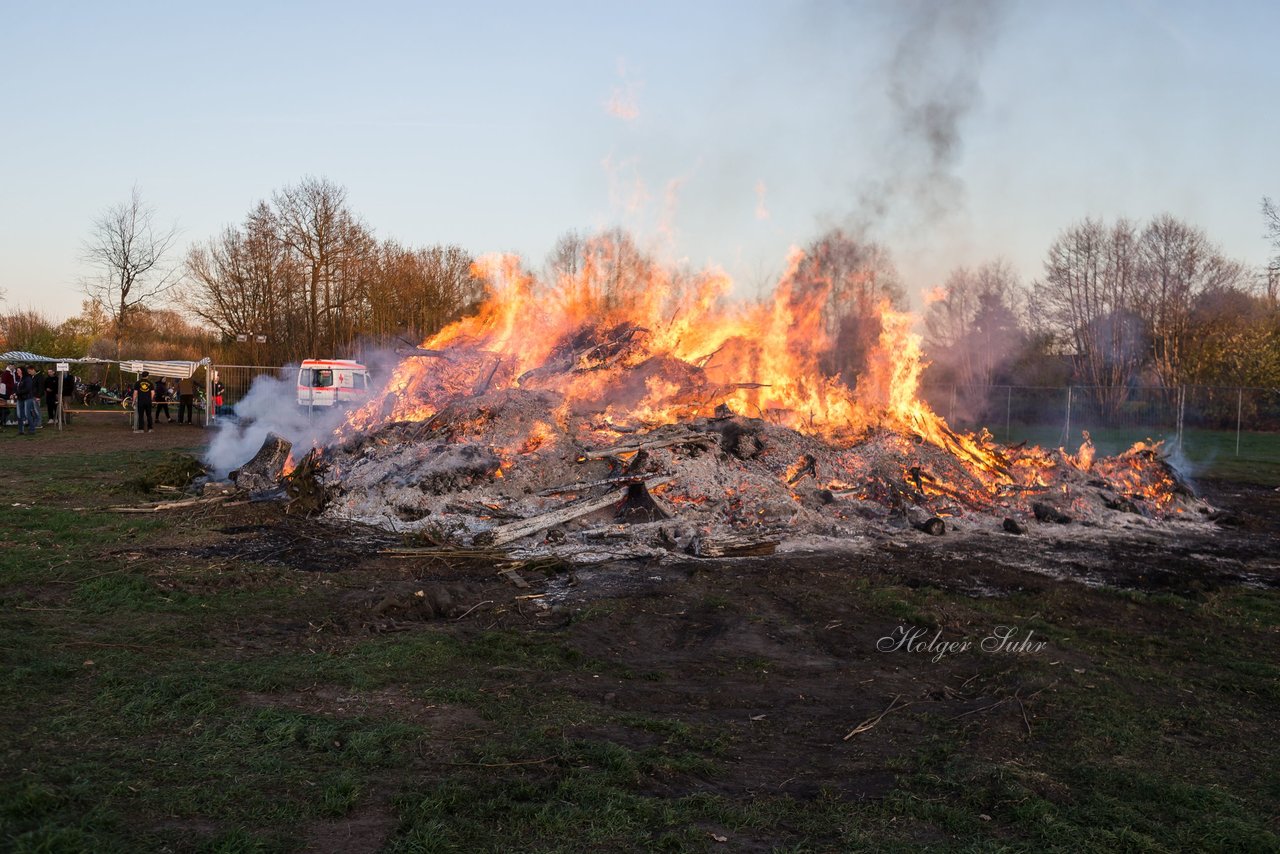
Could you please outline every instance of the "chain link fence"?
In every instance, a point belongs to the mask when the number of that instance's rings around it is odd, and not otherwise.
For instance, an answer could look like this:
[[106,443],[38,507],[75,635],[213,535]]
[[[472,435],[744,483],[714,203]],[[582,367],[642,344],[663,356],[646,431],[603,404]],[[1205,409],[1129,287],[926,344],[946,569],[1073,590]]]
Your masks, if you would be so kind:
[[1137,441],[1162,440],[1172,454],[1181,455],[1194,464],[1207,464],[1229,459],[1243,463],[1254,462],[1280,466],[1280,388],[1188,386],[1178,387],[1103,387],[1089,386],[1047,387],[994,385],[990,386],[930,386],[921,389],[921,396],[955,428],[970,431],[986,428],[1001,442],[1076,447],[1086,430],[1102,453],[1118,453]]
[[[247,396],[254,381],[261,376],[267,376],[284,381],[296,378],[297,366],[213,365],[212,369],[216,380],[221,382],[224,387],[221,404],[215,406],[214,415],[231,415],[236,405]],[[289,394],[293,394],[294,388],[290,385]]]

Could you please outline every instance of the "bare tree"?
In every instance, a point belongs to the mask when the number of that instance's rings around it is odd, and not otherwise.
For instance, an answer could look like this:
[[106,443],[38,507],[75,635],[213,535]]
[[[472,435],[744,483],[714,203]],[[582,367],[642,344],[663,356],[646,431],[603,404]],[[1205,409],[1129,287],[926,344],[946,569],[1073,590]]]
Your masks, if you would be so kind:
[[1024,295],[1017,277],[1007,262],[994,260],[974,270],[959,267],[950,274],[939,297],[928,304],[925,313],[926,343],[931,356],[944,362],[959,384],[970,386],[992,385],[998,371],[1023,345],[1026,336],[1018,319]]
[[483,283],[472,272],[474,258],[458,246],[436,246],[414,250],[387,240],[379,249],[379,269],[369,288],[370,314],[368,330],[375,338],[387,341],[398,339],[416,344],[426,339],[479,303],[483,296]]
[[545,280],[554,285],[571,281],[580,275],[587,250],[587,238],[576,230],[570,230],[559,237],[547,258]]
[[1264,197],[1262,201],[1262,210],[1267,228],[1267,236],[1271,241],[1275,254],[1268,264],[1267,279],[1267,294],[1269,299],[1273,301],[1280,295],[1280,208],[1268,197]]
[[324,179],[307,178],[295,186],[287,187],[275,195],[274,202],[279,236],[300,260],[304,269],[305,338],[307,351],[312,354],[329,354],[350,343],[344,313],[359,309],[363,294],[360,286],[365,262],[371,259],[374,243],[369,232],[346,207],[346,190]]
[[144,203],[139,190],[135,185],[129,201],[108,207],[93,223],[91,236],[83,246],[83,260],[94,268],[94,273],[82,281],[84,292],[105,311],[111,321],[117,358],[120,354],[120,344],[135,312],[171,289],[178,281],[177,269],[166,265],[166,257],[178,234],[176,225],[164,231],[156,227],[154,209]]
[[259,348],[255,341],[254,355],[270,361],[284,361],[296,357],[295,334],[300,324],[295,304],[299,302],[298,285],[301,280],[299,265],[277,233],[273,211],[261,202],[249,215],[242,227],[228,227],[220,236],[191,248],[186,259],[186,272],[193,286],[181,301],[187,310],[215,327],[225,336],[253,333],[267,337],[266,344]]
[[1043,322],[1068,340],[1074,352],[1079,381],[1092,387],[1095,400],[1107,414],[1115,413],[1127,395],[1127,387],[1144,362],[1148,347],[1145,325],[1139,313],[1137,297],[1139,260],[1138,234],[1130,221],[1122,219],[1109,229],[1099,220],[1087,219],[1063,232],[1053,243],[1045,263],[1045,276],[1035,286],[1035,306]]
[[867,354],[881,333],[881,305],[886,303],[896,308],[902,308],[904,294],[888,250],[876,242],[864,240],[838,228],[823,235],[805,248],[804,258],[795,272],[793,300],[821,299],[821,317],[832,346],[823,360],[823,368],[832,375],[841,375],[851,386],[865,367]]
[[1152,369],[1163,385],[1173,387],[1185,381],[1184,349],[1194,336],[1193,310],[1202,294],[1234,288],[1246,278],[1243,266],[1224,257],[1201,230],[1166,214],[1154,218],[1142,232],[1139,241],[1140,255],[1135,307],[1147,325],[1151,348]]

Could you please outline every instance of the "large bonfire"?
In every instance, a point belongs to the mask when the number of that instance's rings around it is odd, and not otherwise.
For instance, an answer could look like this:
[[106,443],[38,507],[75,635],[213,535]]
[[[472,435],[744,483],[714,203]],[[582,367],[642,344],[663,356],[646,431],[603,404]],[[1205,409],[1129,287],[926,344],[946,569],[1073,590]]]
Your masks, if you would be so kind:
[[985,527],[1019,532],[1032,522],[1163,519],[1197,505],[1155,448],[1139,445],[1116,457],[1095,459],[1087,437],[1077,452],[1000,446],[986,433],[956,433],[916,395],[923,357],[908,316],[881,305],[878,338],[868,347],[865,369],[855,378],[827,376],[821,367],[832,346],[823,314],[827,289],[797,280],[798,252],[770,301],[740,305],[727,302],[728,278],[716,273],[679,283],[659,268],[623,296],[600,286],[602,274],[590,264],[554,283],[538,282],[513,257],[496,256],[479,261],[475,272],[488,284],[489,296],[476,313],[445,328],[402,360],[380,396],[350,415],[330,447],[314,451],[305,469],[324,487],[327,515],[425,535],[453,545],[552,548],[563,555],[671,551],[711,554],[758,551],[790,536],[854,537],[872,527],[911,525],[923,531]]

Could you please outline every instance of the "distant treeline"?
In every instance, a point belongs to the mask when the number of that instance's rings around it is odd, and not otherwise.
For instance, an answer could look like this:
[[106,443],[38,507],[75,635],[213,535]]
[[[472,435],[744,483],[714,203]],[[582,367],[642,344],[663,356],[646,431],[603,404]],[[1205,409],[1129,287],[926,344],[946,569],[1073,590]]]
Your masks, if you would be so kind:
[[[57,324],[30,310],[0,316],[3,347],[64,356],[189,359],[211,354],[218,363],[283,364],[309,357],[358,356],[372,349],[418,344],[448,323],[476,309],[490,289],[467,250],[457,246],[409,247],[376,236],[348,206],[344,188],[310,177],[254,206],[242,222],[190,247],[182,257],[165,259],[175,232],[158,232],[136,190],[131,203],[112,208],[97,220],[85,256],[94,269],[81,315]],[[956,270],[925,299],[924,324],[929,383],[992,384],[1124,386],[1186,384],[1280,386],[1280,308],[1277,304],[1277,266],[1261,272],[1226,257],[1199,228],[1164,214],[1144,224],[1086,219],[1063,230],[1046,252],[1042,275],[1029,283],[1020,280],[1003,260]],[[789,278],[790,300],[817,307],[828,342],[823,368],[853,385],[878,334],[880,306],[904,307],[904,288],[887,247],[854,234],[834,229],[810,243]],[[661,265],[620,228],[589,235],[565,234],[529,281],[549,292],[568,287],[602,313],[664,287],[675,299],[698,288],[706,273]],[[1280,222],[1269,200],[1262,210],[1280,256]]]

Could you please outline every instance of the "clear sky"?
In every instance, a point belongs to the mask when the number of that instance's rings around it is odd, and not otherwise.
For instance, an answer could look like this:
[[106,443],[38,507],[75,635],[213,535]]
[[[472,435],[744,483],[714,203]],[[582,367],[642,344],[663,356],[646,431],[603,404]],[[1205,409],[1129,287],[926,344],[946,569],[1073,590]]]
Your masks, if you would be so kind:
[[783,2],[351,2],[87,3],[0,0],[0,282],[6,309],[37,308],[59,320],[79,310],[82,247],[94,217],[138,188],[163,223],[178,223],[184,246],[211,237],[281,187],[313,174],[347,187],[349,204],[379,235],[414,245],[456,243],[476,254],[513,249],[539,265],[564,231],[624,224],[666,258],[725,267],[748,294],[782,269],[786,252],[834,225],[861,227],[890,246],[913,296],[937,284],[953,266],[1004,257],[1027,279],[1038,276],[1046,249],[1060,230],[1086,216],[1146,218],[1166,211],[1200,226],[1234,258],[1260,266],[1269,254],[1258,205],[1263,194],[1280,198],[1280,2],[1155,2]]

